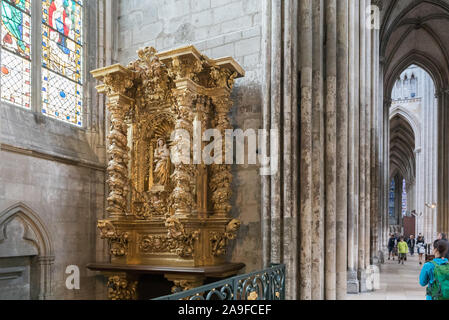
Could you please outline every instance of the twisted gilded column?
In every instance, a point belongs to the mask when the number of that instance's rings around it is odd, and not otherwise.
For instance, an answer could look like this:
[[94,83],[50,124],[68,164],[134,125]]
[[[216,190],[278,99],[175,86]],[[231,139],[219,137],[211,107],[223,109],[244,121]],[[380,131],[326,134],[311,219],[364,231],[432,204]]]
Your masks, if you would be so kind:
[[107,200],[108,204],[106,210],[111,218],[118,218],[126,215],[127,211],[127,198],[129,190],[128,173],[129,149],[127,145],[127,136],[128,126],[126,122],[126,117],[134,101],[129,95],[128,89],[133,86],[132,75],[131,71],[119,65],[115,65],[108,67],[93,71],[92,74],[95,78],[105,83],[97,87],[99,93],[105,93],[107,97],[107,101],[106,105],[110,113],[110,132],[108,136],[109,147],[107,151],[109,159],[107,171],[108,173],[108,180],[109,194]]
[[[231,188],[232,178],[231,165],[224,163],[224,156],[227,152],[228,145],[223,142],[222,153],[222,164],[218,164],[214,163],[211,165],[210,186],[212,194],[211,197],[215,216],[227,217],[228,214],[231,208],[230,199],[232,195]],[[228,94],[223,96],[213,97],[211,98],[215,107],[215,117],[213,121],[215,128],[219,130],[223,138],[227,129],[232,129],[228,115],[233,104]]]
[[111,217],[117,217],[126,214],[127,206],[127,198],[129,190],[128,183],[128,165],[129,157],[128,155],[129,149],[127,145],[127,133],[128,127],[125,121],[125,116],[130,104],[128,99],[120,95],[115,95],[109,98],[107,105],[111,115],[111,129],[108,138],[109,146],[108,153],[110,157],[107,170],[108,174],[108,178],[107,182],[110,189],[109,195],[107,199],[108,203],[107,211]]
[[[173,92],[177,103],[174,107],[178,116],[175,122],[175,132],[185,132],[189,134],[189,140],[181,134],[176,134],[173,144],[182,157],[174,161],[174,171],[172,176],[174,183],[174,189],[171,196],[172,205],[175,211],[175,215],[180,216],[186,216],[190,215],[194,202],[192,186],[194,184],[195,172],[195,167],[192,163],[190,153],[191,153],[190,138],[193,132],[193,128],[192,124],[193,118],[192,106],[197,95],[187,87],[178,84],[178,88]],[[188,153],[182,151],[187,149]]]

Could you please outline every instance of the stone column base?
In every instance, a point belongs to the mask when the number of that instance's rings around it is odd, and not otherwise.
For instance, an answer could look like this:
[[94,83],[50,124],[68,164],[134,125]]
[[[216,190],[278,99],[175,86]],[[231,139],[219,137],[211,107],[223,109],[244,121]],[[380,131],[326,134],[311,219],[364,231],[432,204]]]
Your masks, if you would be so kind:
[[384,264],[385,262],[385,254],[383,250],[379,250],[378,254],[379,258],[379,262],[380,264]]
[[359,280],[360,288],[359,292],[362,293],[367,292],[366,281],[367,281],[366,272],[365,270],[359,270],[357,275]]
[[373,283],[374,271],[372,267],[373,266],[369,266],[366,270],[366,292],[370,292],[374,290]]
[[359,286],[359,282],[357,276],[357,272],[355,271],[348,271],[347,274],[347,293],[350,294],[358,294],[360,289]]

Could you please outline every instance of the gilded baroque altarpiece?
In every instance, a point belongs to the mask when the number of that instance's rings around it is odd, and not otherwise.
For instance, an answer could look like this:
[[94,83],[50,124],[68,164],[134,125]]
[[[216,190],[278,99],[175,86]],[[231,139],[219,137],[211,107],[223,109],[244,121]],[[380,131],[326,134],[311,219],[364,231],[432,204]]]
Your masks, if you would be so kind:
[[[92,71],[93,76],[102,83],[96,89],[107,96],[107,107],[110,114],[109,147],[107,212],[110,218],[97,222],[101,237],[109,242],[111,264],[186,267],[216,266],[225,264],[228,241],[235,238],[240,222],[229,217],[232,178],[231,166],[227,164],[194,164],[194,144],[173,133],[182,130],[192,137],[196,122],[201,124],[201,131],[211,128],[218,129],[224,138],[226,129],[232,129],[228,115],[233,104],[230,95],[236,78],[244,77],[244,71],[233,58],[210,59],[200,53],[192,46],[159,53],[153,48],[147,47],[138,51],[138,59],[127,66],[115,65]],[[111,299],[131,299],[136,297],[136,282],[124,276],[111,273],[108,284]],[[169,278],[181,289],[187,289],[202,283],[198,280],[180,276]],[[187,148],[190,159],[171,159],[173,147],[183,151]]]

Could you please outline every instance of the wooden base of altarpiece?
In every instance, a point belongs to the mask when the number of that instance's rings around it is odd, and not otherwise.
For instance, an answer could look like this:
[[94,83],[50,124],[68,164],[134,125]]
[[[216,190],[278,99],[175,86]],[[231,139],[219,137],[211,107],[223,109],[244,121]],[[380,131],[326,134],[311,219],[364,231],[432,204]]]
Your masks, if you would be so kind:
[[[228,263],[216,266],[198,267],[183,267],[161,266],[139,265],[120,265],[108,263],[92,263],[87,265],[87,268],[92,271],[98,271],[108,279],[108,298],[112,300],[136,300],[140,299],[139,288],[152,286],[151,276],[157,277],[162,275],[167,280],[175,284],[171,289],[171,293],[192,289],[201,286],[208,280],[220,279],[230,277],[235,275],[245,268],[245,264],[241,263]],[[153,291],[151,298],[170,294],[170,292],[160,292],[156,293]],[[140,282],[148,282],[146,283],[138,283]]]

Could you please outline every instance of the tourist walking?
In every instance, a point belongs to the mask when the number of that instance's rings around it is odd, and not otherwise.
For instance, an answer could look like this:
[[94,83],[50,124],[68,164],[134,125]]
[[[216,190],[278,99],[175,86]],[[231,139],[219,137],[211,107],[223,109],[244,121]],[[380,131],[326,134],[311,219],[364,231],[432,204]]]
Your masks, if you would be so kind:
[[416,242],[416,247],[419,259],[419,263],[421,266],[423,262],[423,255],[425,254],[426,250],[426,246],[424,240],[422,236],[418,236],[418,238]]
[[398,246],[399,260],[398,262],[400,265],[401,261],[403,265],[406,259],[407,253],[409,250],[407,243],[407,242],[404,241],[404,237],[401,237],[399,242],[397,246]]
[[394,262],[395,253],[394,255],[394,250],[396,246],[396,239],[394,235],[392,234],[390,234],[390,237],[388,243],[388,250],[389,254],[388,256],[388,260],[390,260],[391,255],[392,257]]
[[410,235],[409,239],[407,240],[407,244],[409,248],[410,252],[411,257],[412,256],[414,255],[416,240],[414,237],[414,235]]
[[419,280],[421,286],[427,286],[426,295],[426,300],[449,300],[449,260],[444,257],[449,250],[449,241],[437,240],[434,244],[434,248],[433,252],[435,257],[432,261],[425,263],[420,273]]

